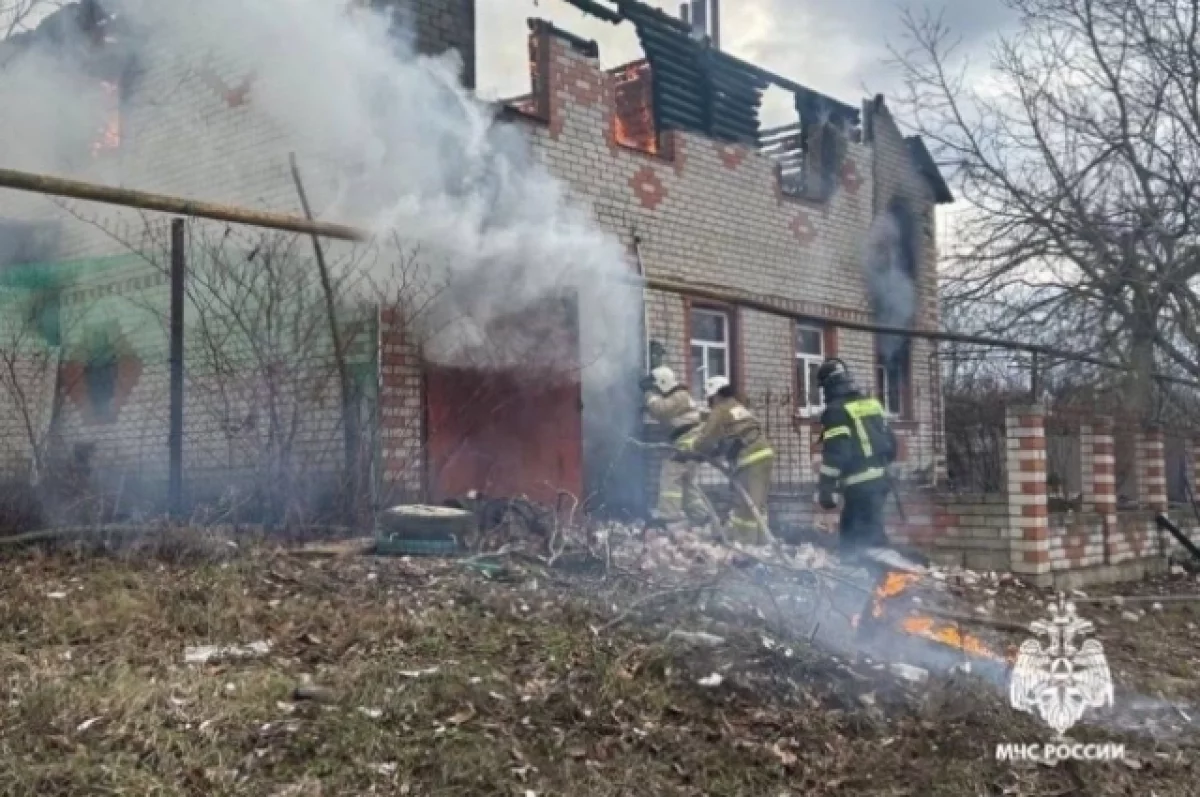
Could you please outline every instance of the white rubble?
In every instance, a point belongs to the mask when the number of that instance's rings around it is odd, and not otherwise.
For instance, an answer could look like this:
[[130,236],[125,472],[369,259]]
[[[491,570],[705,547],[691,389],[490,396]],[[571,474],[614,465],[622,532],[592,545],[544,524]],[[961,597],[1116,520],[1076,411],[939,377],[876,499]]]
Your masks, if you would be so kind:
[[243,646],[224,646],[206,645],[185,648],[184,659],[186,664],[204,664],[217,659],[227,658],[231,659],[256,657],[268,654],[271,648],[270,643],[265,641],[256,641]]

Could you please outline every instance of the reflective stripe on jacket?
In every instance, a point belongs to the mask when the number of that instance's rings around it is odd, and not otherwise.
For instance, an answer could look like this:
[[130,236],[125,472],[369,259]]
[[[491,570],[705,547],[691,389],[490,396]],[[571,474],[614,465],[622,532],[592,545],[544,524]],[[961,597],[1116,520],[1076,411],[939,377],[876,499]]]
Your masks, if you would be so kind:
[[887,474],[886,466],[894,460],[896,449],[895,437],[886,419],[885,411],[877,399],[860,395],[832,401],[821,416],[822,462],[819,475],[822,489],[830,492],[838,482],[845,488],[884,478]]
[[694,435],[690,435],[680,444],[690,443],[690,449],[712,456],[727,456],[736,470],[773,458],[774,452],[762,431],[760,422],[751,412],[735,399],[730,398],[717,401],[705,422]]

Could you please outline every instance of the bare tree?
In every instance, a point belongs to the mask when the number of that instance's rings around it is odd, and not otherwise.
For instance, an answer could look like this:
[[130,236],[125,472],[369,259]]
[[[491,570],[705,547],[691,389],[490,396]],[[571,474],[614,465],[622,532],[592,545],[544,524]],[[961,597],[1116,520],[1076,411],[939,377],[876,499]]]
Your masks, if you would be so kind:
[[58,0],[0,0],[0,39],[5,39],[34,27],[46,15],[61,7],[63,3]]
[[0,390],[6,417],[5,463],[10,476],[18,476],[36,484],[43,474],[47,460],[47,443],[49,436],[50,404],[55,393],[55,377],[58,367],[59,348],[48,340],[44,330],[39,328],[43,310],[48,308],[47,297],[39,291],[8,287],[2,294],[3,322],[0,326]]
[[970,314],[989,331],[1067,342],[1121,358],[1137,375],[1126,382],[1126,399],[1135,409],[1149,410],[1154,364],[1200,378],[1200,298],[1196,291],[1200,268],[1200,53],[1200,5],[1191,0],[1007,0],[1021,18],[1020,31],[997,42],[989,70],[968,63],[940,17],[906,15],[907,43],[894,50],[908,87],[900,104],[918,132],[932,143],[939,161],[955,166],[965,209],[956,220],[945,289],[947,304],[989,309]]

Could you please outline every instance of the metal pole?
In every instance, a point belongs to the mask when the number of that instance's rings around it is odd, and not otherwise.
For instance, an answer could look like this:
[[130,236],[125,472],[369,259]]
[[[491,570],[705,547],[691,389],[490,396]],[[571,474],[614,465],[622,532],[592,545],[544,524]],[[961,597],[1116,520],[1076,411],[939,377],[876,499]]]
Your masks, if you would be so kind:
[[130,207],[191,217],[197,217],[354,241],[367,241],[371,235],[366,231],[345,225],[309,220],[297,217],[236,207],[129,189],[120,188],[0,168],[0,187],[83,200]]
[[[0,168],[0,187],[136,208],[322,236],[351,241],[368,241],[372,237],[369,231],[349,226],[186,199],[45,176]],[[1035,352],[1051,358],[1083,363],[1127,373],[1128,367],[1095,357],[1042,345],[982,336],[894,327],[837,318],[824,321],[838,328],[938,341],[957,342],[1018,351]],[[631,275],[615,279],[632,281],[644,288],[727,303],[785,318],[799,318],[804,314],[790,307],[786,300],[764,295],[748,295],[740,291],[676,280],[650,277],[644,279]],[[1200,381],[1153,372],[1150,377],[1158,381],[1200,388]],[[568,0],[576,5],[589,0]]]
[[170,515],[178,518],[182,512],[183,413],[184,337],[185,220],[177,217],[171,224],[170,315],[170,388],[169,429],[169,489],[168,500]]
[[1041,376],[1039,352],[1033,351],[1031,357],[1031,399],[1032,403],[1037,403],[1041,394]]

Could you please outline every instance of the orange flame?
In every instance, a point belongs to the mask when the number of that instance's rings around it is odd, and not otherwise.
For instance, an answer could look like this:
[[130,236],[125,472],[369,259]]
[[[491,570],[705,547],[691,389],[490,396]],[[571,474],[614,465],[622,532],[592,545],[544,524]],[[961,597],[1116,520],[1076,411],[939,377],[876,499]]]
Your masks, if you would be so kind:
[[917,574],[901,572],[889,572],[882,583],[875,589],[875,598],[872,610],[873,616],[877,618],[882,617],[884,612],[883,604],[887,599],[897,596],[903,592],[920,578]]
[[[994,652],[981,640],[971,635],[961,632],[953,623],[939,621],[926,616],[916,615],[901,620],[900,629],[906,633],[961,650],[973,656],[1001,661],[1006,658]],[[920,575],[901,572],[890,572],[876,589],[871,614],[878,619],[884,615],[884,602],[901,594],[920,579]]]
[[105,114],[105,120],[91,146],[92,157],[97,157],[105,151],[110,151],[118,149],[121,143],[121,125],[119,99],[119,87],[117,83],[108,81],[100,81],[100,87],[103,92],[106,109]]
[[652,154],[658,154],[659,145],[652,107],[652,95],[650,65],[647,61],[636,62],[614,72],[615,82],[615,112],[613,116],[613,135],[617,144]]
[[1003,661],[1005,658],[995,653],[984,643],[974,636],[960,632],[958,628],[948,623],[939,623],[931,618],[920,616],[906,618],[901,624],[901,628],[907,633],[960,649],[973,656]]

